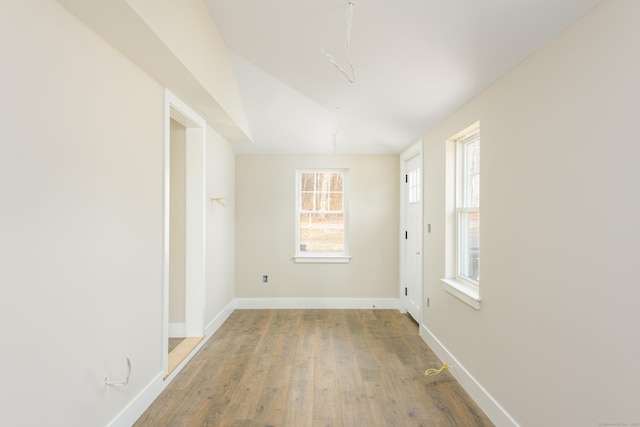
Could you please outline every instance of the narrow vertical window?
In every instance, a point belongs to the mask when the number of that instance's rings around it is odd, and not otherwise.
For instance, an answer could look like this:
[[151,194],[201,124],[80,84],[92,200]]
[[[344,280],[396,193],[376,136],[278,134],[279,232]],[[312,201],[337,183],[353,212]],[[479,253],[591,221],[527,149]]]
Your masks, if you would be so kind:
[[476,129],[456,141],[457,160],[456,165],[457,174],[456,183],[456,278],[478,285],[480,278],[480,153],[480,141],[479,130]]
[[480,123],[476,122],[446,141],[445,174],[445,276],[441,281],[445,290],[479,311],[481,302],[480,291]]
[[347,243],[346,170],[301,170],[297,172],[296,231],[296,261],[311,262],[346,262],[343,258],[347,258]]

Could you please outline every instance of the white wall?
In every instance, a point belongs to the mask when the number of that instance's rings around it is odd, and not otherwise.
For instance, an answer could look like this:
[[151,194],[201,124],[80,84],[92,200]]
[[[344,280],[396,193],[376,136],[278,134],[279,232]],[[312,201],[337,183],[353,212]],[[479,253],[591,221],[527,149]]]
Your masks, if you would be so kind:
[[[640,223],[635,212],[640,176],[637,126],[640,110],[640,3],[632,0],[606,1],[424,137],[425,195],[425,224],[432,224],[433,233],[424,235],[425,255],[424,297],[430,299],[430,308],[424,304],[423,327],[429,330],[518,423],[524,426],[560,425],[578,426],[640,422],[640,388],[637,381],[640,376],[640,344],[636,327],[640,322],[637,263],[640,258]],[[445,140],[479,119],[481,132],[481,310],[474,310],[443,290],[440,280],[444,275],[444,214]]]
[[[234,298],[235,244],[234,246],[235,214],[234,187],[235,183],[235,158],[230,144],[211,127],[207,127],[207,143],[206,147],[207,163],[206,192],[208,196],[208,201],[206,223],[207,242],[206,265],[205,314],[205,326],[212,322]],[[221,205],[210,200],[212,197],[228,199],[226,208]]]
[[175,120],[170,119],[170,206],[169,269],[169,323],[181,324],[182,333],[173,334],[170,327],[170,336],[184,336],[186,285],[186,128]]
[[[397,155],[321,155],[317,156],[237,156],[236,161],[236,296],[242,298],[399,298],[399,269],[398,262],[399,240],[399,161]],[[349,204],[349,245],[352,258],[350,264],[297,264],[293,262],[295,235],[295,180],[297,168],[348,168]],[[264,284],[261,277],[266,274],[270,281]]]
[[163,1],[143,0],[57,0],[147,73],[182,99],[188,99],[192,107],[218,130],[227,140],[235,142],[250,142],[248,126],[226,48],[221,38],[201,0]]
[[[215,95],[215,100],[229,117],[211,112],[200,97],[194,97],[193,101],[197,107],[202,109],[207,119],[215,119],[221,130],[240,141],[249,142],[249,128],[240,97],[237,91],[235,79],[226,47],[220,35],[214,25],[206,8],[201,0],[185,0],[170,2],[160,2],[153,0],[127,0],[128,5],[134,9],[188,70],[207,93]],[[177,92],[182,94],[185,89],[176,87]]]
[[[105,426],[162,374],[162,276],[164,91],[162,87],[53,0],[3,1],[0,28],[0,122],[4,133],[0,148],[0,322],[2,328],[0,424],[15,426]],[[233,256],[227,255],[220,260],[209,259],[218,270],[207,275],[206,323],[212,321],[231,300],[233,292]],[[228,143],[218,136],[209,137],[208,185],[233,192],[233,161]],[[233,253],[232,230],[207,243],[208,254]],[[124,380],[126,374],[125,355],[134,362],[130,384],[124,388],[106,388],[103,379]],[[207,225],[211,231],[234,223],[227,217],[218,223],[214,217]]]
[[[0,121],[3,132],[0,159],[0,191],[2,195],[0,257],[3,284],[0,288],[0,317],[3,331],[2,382],[0,389],[0,425],[105,425],[161,368],[161,357],[162,163],[163,89],[53,1],[4,2],[0,27],[1,108]],[[105,389],[104,377],[124,380],[127,354],[133,362],[132,382],[126,390]]]

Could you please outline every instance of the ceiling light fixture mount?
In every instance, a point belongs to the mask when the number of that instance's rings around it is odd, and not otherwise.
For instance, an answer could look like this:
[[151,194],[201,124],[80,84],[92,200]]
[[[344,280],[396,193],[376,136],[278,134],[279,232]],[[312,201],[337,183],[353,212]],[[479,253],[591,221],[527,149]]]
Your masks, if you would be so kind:
[[330,54],[327,54],[321,46],[321,51],[323,54],[346,79],[351,83],[355,83],[355,68],[352,61],[350,47],[351,34],[352,30],[353,13],[354,3],[353,1],[349,1],[347,5],[346,20],[346,55],[349,68],[350,72],[344,70]]

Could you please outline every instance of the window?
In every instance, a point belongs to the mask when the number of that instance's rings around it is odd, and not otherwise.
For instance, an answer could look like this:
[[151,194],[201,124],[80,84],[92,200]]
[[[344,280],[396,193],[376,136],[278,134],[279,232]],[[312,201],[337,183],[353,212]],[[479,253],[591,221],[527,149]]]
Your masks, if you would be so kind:
[[298,170],[296,178],[297,182],[296,215],[296,239],[295,258],[296,262],[348,262],[349,258],[347,254],[347,217],[346,170]]
[[479,123],[476,123],[450,139],[447,143],[447,158],[446,207],[447,211],[446,230],[446,247],[445,268],[446,276],[442,281],[445,289],[476,309],[480,308],[479,286],[480,282],[480,140]]
[[456,278],[479,285],[479,255],[480,247],[479,243],[480,195],[480,141],[478,129],[456,141],[457,159],[456,168],[457,172],[456,189],[457,200],[456,207]]
[[421,191],[420,184],[421,180],[420,175],[420,169],[414,169],[408,173],[408,177],[407,179],[409,187],[408,198],[408,203],[420,203],[420,195]]

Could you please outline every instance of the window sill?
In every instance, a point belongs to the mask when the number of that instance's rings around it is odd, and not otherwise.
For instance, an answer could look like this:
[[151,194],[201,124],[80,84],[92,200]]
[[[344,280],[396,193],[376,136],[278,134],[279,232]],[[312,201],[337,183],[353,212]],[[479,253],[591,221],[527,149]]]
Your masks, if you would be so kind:
[[480,308],[480,302],[481,302],[478,288],[469,284],[453,279],[441,279],[444,289],[451,294],[455,296],[478,311]]
[[351,258],[350,256],[344,255],[296,255],[292,258],[294,258],[295,263],[349,263]]

